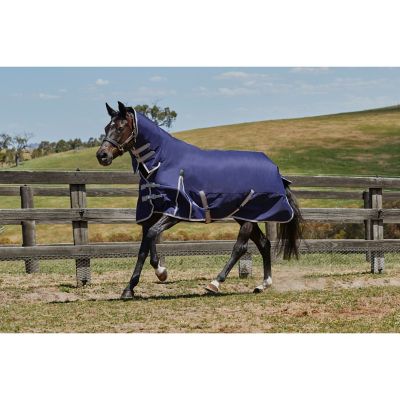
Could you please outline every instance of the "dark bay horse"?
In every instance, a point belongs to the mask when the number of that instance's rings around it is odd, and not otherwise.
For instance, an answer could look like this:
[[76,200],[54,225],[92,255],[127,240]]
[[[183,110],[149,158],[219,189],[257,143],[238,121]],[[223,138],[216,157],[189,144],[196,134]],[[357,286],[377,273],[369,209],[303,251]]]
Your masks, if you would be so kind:
[[147,118],[130,107],[118,102],[118,112],[106,104],[111,121],[105,128],[105,137],[96,155],[100,165],[109,166],[115,158],[129,151],[134,171],[140,175],[139,195],[136,216],[137,221],[142,227],[142,239],[136,264],[131,279],[121,296],[125,300],[133,298],[135,288],[138,283],[145,260],[150,253],[150,262],[159,280],[164,282],[167,278],[167,268],[161,265],[156,249],[157,237],[164,231],[183,221],[208,223],[231,216],[240,226],[238,237],[229,260],[215,279],[204,288],[209,292],[217,293],[233,267],[246,252],[248,241],[252,240],[262,255],[264,275],[263,282],[253,290],[257,294],[272,285],[271,260],[271,243],[258,226],[257,222],[276,221],[281,223],[278,240],[284,258],[298,257],[298,245],[301,234],[300,224],[301,216],[296,200],[289,187],[290,182],[281,176],[277,167],[267,156],[260,152],[203,150],[172,137]]

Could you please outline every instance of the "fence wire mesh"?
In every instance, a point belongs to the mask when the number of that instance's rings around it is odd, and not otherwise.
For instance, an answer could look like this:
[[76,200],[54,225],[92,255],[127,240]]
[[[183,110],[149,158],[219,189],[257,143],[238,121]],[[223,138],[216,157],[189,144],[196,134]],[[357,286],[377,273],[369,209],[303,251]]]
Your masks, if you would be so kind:
[[[77,281],[84,285],[91,282],[91,272],[101,273],[102,269],[110,270],[117,269],[132,269],[136,261],[136,252],[116,252],[93,254],[93,252],[84,253],[74,256],[59,255],[55,249],[54,253],[32,257],[33,256],[19,256],[18,259],[3,257],[0,261],[0,273],[32,273],[39,272],[44,273],[61,272],[66,269],[75,268]],[[335,249],[327,244],[326,248],[321,247],[320,251],[316,252],[305,249],[301,250],[299,259],[283,260],[281,256],[272,251],[272,267],[277,269],[281,266],[323,268],[332,266],[357,268],[361,271],[367,271],[382,272],[388,266],[393,267],[400,266],[400,248],[396,246],[392,248],[388,247],[383,250],[369,250],[364,248],[354,247],[343,249]],[[206,257],[211,258],[222,268],[223,264],[229,260],[230,251],[202,250],[191,251],[190,249],[175,251],[158,251],[159,257],[169,266],[173,268],[175,264],[189,268],[196,268],[199,259]],[[242,277],[250,276],[255,268],[262,268],[262,258],[258,251],[251,250],[242,257],[239,263],[239,272]]]

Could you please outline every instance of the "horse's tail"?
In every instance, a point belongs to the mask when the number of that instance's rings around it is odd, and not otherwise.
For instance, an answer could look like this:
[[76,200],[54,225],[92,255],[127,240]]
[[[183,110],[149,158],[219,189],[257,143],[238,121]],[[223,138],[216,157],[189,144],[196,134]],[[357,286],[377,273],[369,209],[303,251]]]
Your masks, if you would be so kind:
[[293,218],[287,223],[279,224],[278,239],[278,254],[281,254],[283,250],[283,259],[288,260],[294,255],[298,260],[299,252],[299,240],[302,239],[302,229],[301,224],[303,220],[297,201],[294,195],[291,191],[288,183],[284,182],[285,184],[286,195],[289,203],[293,211]]

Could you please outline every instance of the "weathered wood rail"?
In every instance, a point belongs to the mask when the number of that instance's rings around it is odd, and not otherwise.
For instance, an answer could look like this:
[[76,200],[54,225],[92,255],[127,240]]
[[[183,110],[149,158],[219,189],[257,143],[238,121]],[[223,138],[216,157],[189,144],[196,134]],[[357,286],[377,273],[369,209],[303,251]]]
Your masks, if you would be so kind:
[[[105,224],[116,223],[120,224],[127,223],[135,223],[136,210],[132,208],[118,208],[114,209],[106,208],[73,208],[69,209],[61,208],[42,208],[40,209],[0,209],[0,220],[2,224],[13,225],[18,225],[24,221],[35,221],[39,224],[64,224],[72,221],[77,222],[87,222],[99,224]],[[343,208],[301,208],[303,220],[314,221],[354,223],[363,223],[365,219],[382,220],[387,223],[400,223],[400,209],[381,209],[373,208],[369,209]],[[234,218],[228,218],[215,223],[225,223],[234,222]]]
[[[86,197],[133,197],[138,195],[138,187],[131,187],[139,183],[138,177],[130,172],[38,171],[0,171],[0,196],[21,196],[21,209],[0,209],[0,225],[21,225],[24,237],[23,246],[0,246],[0,260],[25,260],[27,273],[38,271],[38,258],[72,258],[76,260],[77,276],[78,283],[83,285],[90,282],[90,258],[101,257],[133,256],[137,254],[139,243],[130,243],[90,244],[88,240],[88,231],[90,224],[135,223],[135,208],[87,208]],[[400,209],[382,209],[383,194],[389,200],[400,199],[400,182],[400,178],[317,176],[287,176],[292,182],[293,191],[300,198],[358,200],[363,208],[302,208],[303,218],[308,221],[317,221],[351,223],[363,223],[365,227],[365,240],[306,240],[301,243],[301,252],[327,252],[351,250],[366,254],[367,260],[371,262],[371,272],[381,272],[384,268],[384,251],[400,250],[400,240],[383,239],[383,223],[400,223]],[[234,241],[210,241],[161,242],[158,246],[161,255],[230,254]],[[35,242],[35,224],[72,224],[74,245],[61,245],[37,246]],[[33,200],[35,196],[69,196],[71,208],[33,208]],[[269,223],[265,229],[272,241],[276,240],[276,223]],[[122,187],[104,187],[104,185],[130,185]],[[226,219],[220,223],[232,223],[234,219]],[[255,246],[250,245],[249,253],[255,252]],[[103,187],[97,187],[101,183]]]

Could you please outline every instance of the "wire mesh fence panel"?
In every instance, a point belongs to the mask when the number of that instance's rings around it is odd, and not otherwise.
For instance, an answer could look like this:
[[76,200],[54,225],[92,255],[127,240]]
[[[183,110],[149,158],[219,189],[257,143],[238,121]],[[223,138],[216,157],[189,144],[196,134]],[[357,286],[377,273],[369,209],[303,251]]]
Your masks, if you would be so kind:
[[[384,261],[386,266],[400,266],[400,246],[390,247],[386,246],[384,250],[374,249],[372,251],[367,248],[357,247],[348,247],[344,249],[336,249],[329,245],[320,246],[320,251],[309,251],[305,248],[301,249],[299,259],[283,260],[281,256],[274,255],[272,266],[276,269],[283,265],[287,266],[316,267],[326,268],[330,266],[341,267],[353,266],[363,270],[369,270],[371,265],[371,258],[377,258]],[[82,280],[79,274],[86,276],[92,272],[101,273],[102,269],[106,271],[125,269],[132,269],[136,261],[136,251],[123,251],[101,252],[97,253],[92,251],[73,256],[58,254],[55,248],[53,253],[35,255],[35,260],[40,260],[40,273],[77,274],[78,280]],[[228,260],[231,251],[227,245],[225,249],[218,251],[214,249],[209,250],[205,247],[191,251],[190,247],[182,250],[175,249],[159,251],[159,255],[165,258],[167,267],[177,262],[181,266],[187,264],[187,268],[196,268],[192,260],[207,257],[216,259],[220,265]],[[21,274],[25,273],[25,265],[27,261],[32,260],[32,256],[7,257],[3,255],[0,261],[0,273]],[[261,256],[253,247],[242,259],[242,268],[246,270],[245,274],[250,275],[254,269],[251,264],[256,260],[261,260]],[[76,260],[80,261],[77,268]]]

